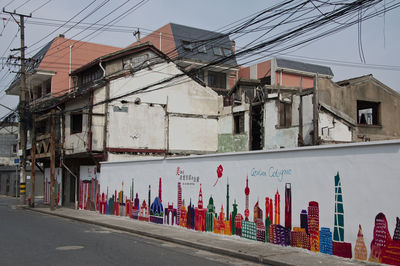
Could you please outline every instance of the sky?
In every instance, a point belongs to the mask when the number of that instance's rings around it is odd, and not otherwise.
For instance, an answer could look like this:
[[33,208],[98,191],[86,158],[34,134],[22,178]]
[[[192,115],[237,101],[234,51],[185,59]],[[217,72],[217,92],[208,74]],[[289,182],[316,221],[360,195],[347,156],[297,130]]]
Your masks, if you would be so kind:
[[[122,26],[123,31],[117,32],[104,31],[88,36],[92,31],[74,28],[65,33],[66,38],[87,41],[121,47],[125,47],[137,40],[131,33],[139,27],[142,37],[170,22],[218,32],[221,28],[280,2],[276,1],[255,0],[249,1],[227,0],[210,1],[154,0],[137,1],[113,0],[0,0],[0,8],[9,11],[25,14],[32,13],[32,19],[26,19],[25,37],[27,49],[27,56],[33,56],[37,50],[59,34],[65,32],[69,28],[62,28],[53,33],[57,28],[55,20],[66,21],[77,15],[72,21],[78,21],[84,18],[95,7],[106,1],[105,5],[82,21],[88,23],[114,23],[113,19],[119,18],[115,25]],[[371,74],[376,78],[396,91],[400,92],[400,7],[361,23],[361,42],[364,53],[365,62],[361,61],[359,51],[359,30],[357,24],[334,34],[276,55],[267,54],[251,64],[270,59],[273,56],[281,56],[290,59],[328,66],[333,70],[335,81]],[[17,24],[8,15],[1,12],[0,37],[0,56],[2,60],[10,54],[9,49],[19,48],[20,44]],[[5,90],[15,74],[9,73],[9,69],[1,60],[0,71],[0,119],[10,111],[6,107],[14,109],[18,102],[18,97],[5,95]],[[250,39],[256,37],[250,35],[235,39],[237,48],[243,47]],[[139,4],[138,8],[125,17],[121,14],[130,8]],[[384,0],[380,3],[391,4],[392,0]],[[115,9],[117,10],[104,18],[108,14]],[[240,65],[246,63],[238,60]],[[91,3],[90,7],[83,9]]]

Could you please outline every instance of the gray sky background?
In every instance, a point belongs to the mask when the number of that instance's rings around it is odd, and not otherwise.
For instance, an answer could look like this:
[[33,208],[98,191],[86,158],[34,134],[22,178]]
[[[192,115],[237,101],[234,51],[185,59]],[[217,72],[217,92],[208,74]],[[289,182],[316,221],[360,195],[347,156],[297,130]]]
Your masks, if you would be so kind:
[[[329,66],[334,72],[334,81],[370,74],[394,90],[400,92],[400,7],[362,23],[362,43],[366,64],[361,63],[358,50],[358,29],[356,25],[335,34],[313,42],[303,47],[285,52],[284,56],[290,59]],[[279,1],[267,1],[255,0],[251,1],[221,0],[184,1],[180,0],[150,0],[142,6],[120,21],[116,25],[142,28],[142,36],[170,22],[210,30],[217,30],[238,20],[273,5]],[[84,0],[0,0],[0,8],[6,7],[7,12],[17,8],[18,13],[30,13],[40,6],[46,4],[41,8],[31,15],[37,18],[55,19],[67,21],[94,0]],[[92,31],[85,31],[72,39],[125,47],[137,40],[131,32],[102,32],[92,39],[84,37]],[[26,24],[26,43],[28,56],[32,56],[29,49],[30,45],[36,42],[42,41],[37,45],[30,50],[43,46],[60,33],[64,32],[67,28],[60,29],[49,37],[43,38],[57,27],[31,24],[29,18]],[[18,28],[14,21],[0,20],[0,57],[8,57],[10,52],[6,48],[11,43],[10,48],[20,48],[19,35],[15,38]],[[0,104],[13,108],[18,104],[18,98],[14,96],[6,96],[4,91],[15,74],[7,74],[8,68],[0,69]],[[84,22],[91,23],[95,22],[126,1],[122,0],[110,0],[106,5],[88,18]],[[117,11],[98,23],[106,23],[117,16],[140,1],[130,1]],[[239,48],[252,39],[252,35],[236,40],[236,44]],[[73,29],[66,34],[65,38],[70,38],[82,30]],[[0,105],[0,118],[10,111]],[[89,12],[90,8],[73,20],[80,20]],[[97,0],[92,6],[98,5],[105,0]],[[257,63],[270,59],[267,55]],[[0,17],[8,19],[8,15],[1,13]],[[375,65],[389,66],[385,70]],[[393,1],[387,0],[381,3],[389,3]],[[349,62],[356,66],[350,67]]]

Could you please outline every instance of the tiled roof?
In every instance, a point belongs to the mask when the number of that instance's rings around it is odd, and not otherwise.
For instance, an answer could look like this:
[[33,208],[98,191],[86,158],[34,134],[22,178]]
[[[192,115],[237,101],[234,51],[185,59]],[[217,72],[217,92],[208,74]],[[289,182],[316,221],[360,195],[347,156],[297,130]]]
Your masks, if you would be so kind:
[[333,73],[330,67],[329,67],[318,65],[296,61],[280,58],[276,58],[277,67],[280,68],[288,69],[306,72],[313,73],[317,73],[323,75],[332,76],[333,78]]
[[[223,48],[228,49],[233,54],[232,47],[229,37],[219,33],[187,26],[171,23],[170,24],[171,28],[178,54],[178,58],[193,60],[207,63],[212,61],[221,59],[224,55],[216,55],[213,50],[214,47],[219,48]],[[233,58],[223,63],[223,64],[233,66],[237,66],[236,58]],[[183,45],[185,41],[192,43],[193,50],[184,49]],[[202,52],[199,51],[199,47],[201,44],[205,44],[206,51]]]

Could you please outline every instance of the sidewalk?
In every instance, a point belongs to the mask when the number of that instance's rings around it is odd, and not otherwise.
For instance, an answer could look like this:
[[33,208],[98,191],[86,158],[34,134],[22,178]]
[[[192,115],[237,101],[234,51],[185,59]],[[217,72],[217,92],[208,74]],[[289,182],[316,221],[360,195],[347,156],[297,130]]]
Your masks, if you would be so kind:
[[284,247],[277,245],[249,240],[235,236],[228,236],[211,233],[199,232],[176,226],[161,225],[134,220],[127,217],[120,217],[108,215],[102,215],[96,212],[83,210],[77,210],[66,208],[59,208],[54,211],[50,211],[48,207],[31,208],[23,206],[25,209],[79,221],[118,230],[167,241],[191,247],[216,253],[254,262],[273,265],[373,265],[369,263],[360,262],[320,253],[314,253],[304,249],[289,247]]

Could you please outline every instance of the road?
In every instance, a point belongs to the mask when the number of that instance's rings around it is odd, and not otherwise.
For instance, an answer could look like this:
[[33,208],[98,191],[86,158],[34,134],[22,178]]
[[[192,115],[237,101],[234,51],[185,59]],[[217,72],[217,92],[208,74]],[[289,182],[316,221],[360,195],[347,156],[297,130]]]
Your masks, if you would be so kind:
[[0,265],[124,265],[188,265],[192,266],[201,265],[250,265],[250,263],[240,260],[161,241],[101,227],[52,216],[46,215],[14,207],[19,201],[8,197],[0,196]]

